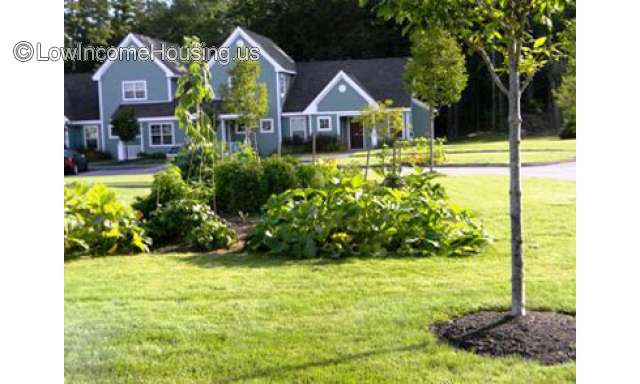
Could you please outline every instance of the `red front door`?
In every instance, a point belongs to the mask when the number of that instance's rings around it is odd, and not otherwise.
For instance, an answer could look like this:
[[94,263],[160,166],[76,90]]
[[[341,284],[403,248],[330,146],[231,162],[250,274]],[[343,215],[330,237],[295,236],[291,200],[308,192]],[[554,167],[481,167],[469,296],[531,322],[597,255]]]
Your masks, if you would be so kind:
[[351,149],[363,149],[363,128],[361,123],[352,121],[350,123],[350,145]]

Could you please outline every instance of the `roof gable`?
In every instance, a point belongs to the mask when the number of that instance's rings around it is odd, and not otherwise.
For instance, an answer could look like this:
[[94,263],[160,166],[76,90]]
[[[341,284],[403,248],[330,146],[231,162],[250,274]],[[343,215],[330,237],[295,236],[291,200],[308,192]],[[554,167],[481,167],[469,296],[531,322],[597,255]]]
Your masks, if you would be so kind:
[[[247,41],[251,45],[260,49],[262,58],[263,56],[269,63],[273,65],[277,72],[281,72],[296,73],[296,63],[279,47],[270,39],[251,31],[246,30],[238,26],[224,42],[220,47],[229,47],[236,38],[240,37]],[[215,61],[215,57],[212,57],[209,62],[209,67],[211,67]]]
[[381,58],[379,59],[329,61],[301,62],[296,63],[297,74],[287,96],[283,110],[290,113],[304,111],[324,88],[332,81],[336,74],[342,71],[356,84],[376,101],[391,99],[396,107],[411,107],[411,96],[405,89],[403,80],[404,68],[407,58]]
[[[118,46],[117,48],[128,47],[132,45],[138,48],[147,48],[153,54],[152,61],[161,68],[167,77],[176,77],[180,76],[181,71],[179,67],[179,62],[170,61],[166,58],[163,60],[152,52],[159,50],[163,47],[167,48],[174,47],[179,48],[178,44],[169,43],[142,35],[129,33]],[[107,60],[97,70],[92,77],[94,81],[99,81],[102,76],[116,60]]]
[[369,93],[357,82],[350,76],[341,70],[333,78],[308,105],[304,110],[304,113],[313,113],[318,112],[318,106],[330,93],[334,89],[340,84],[344,83],[359,95],[367,103],[371,105],[375,104],[375,101]]

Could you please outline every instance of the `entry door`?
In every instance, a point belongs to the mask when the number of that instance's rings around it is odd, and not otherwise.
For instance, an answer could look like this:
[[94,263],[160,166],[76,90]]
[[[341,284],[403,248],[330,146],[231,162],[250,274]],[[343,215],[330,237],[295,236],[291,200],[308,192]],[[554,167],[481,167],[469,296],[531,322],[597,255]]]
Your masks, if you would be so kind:
[[350,143],[351,149],[363,149],[363,128],[361,122],[350,121]]

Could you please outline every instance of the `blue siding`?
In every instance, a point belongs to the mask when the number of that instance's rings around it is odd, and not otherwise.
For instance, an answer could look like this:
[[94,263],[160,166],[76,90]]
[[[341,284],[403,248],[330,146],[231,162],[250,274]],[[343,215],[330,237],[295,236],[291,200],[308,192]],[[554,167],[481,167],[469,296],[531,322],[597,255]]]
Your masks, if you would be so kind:
[[[106,145],[105,150],[111,153],[114,158],[117,158],[118,139],[113,139],[109,137],[109,127],[112,116],[119,106],[124,103],[122,99],[122,81],[146,80],[147,84],[147,100],[138,102],[137,103],[160,102],[165,102],[169,100],[169,92],[167,84],[167,78],[163,70],[155,63],[151,61],[115,61],[103,75],[101,81],[102,95],[101,93],[102,107],[102,126],[104,130],[102,138],[107,140],[105,142]],[[141,140],[137,139],[134,145],[139,145]],[[136,103],[128,101],[128,105]],[[146,144],[143,149],[147,150]]]
[[[366,100],[359,94],[348,84],[344,81],[339,81],[334,86],[323,98],[318,104],[318,111],[358,111],[368,104]],[[344,92],[340,92],[339,89],[342,84],[346,88]]]
[[429,113],[426,108],[423,107],[412,101],[411,107],[412,111],[411,115],[412,117],[412,122],[414,137],[420,137],[418,136],[428,137],[429,133],[428,125],[429,123]]
[[[262,57],[259,60],[261,70],[258,82],[266,84],[268,92],[268,110],[267,115],[263,118],[273,118],[275,126],[273,133],[261,133],[258,127],[257,131],[258,145],[261,155],[267,155],[277,151],[279,139],[278,136],[278,131],[280,123],[278,119],[278,103],[279,93],[277,85],[277,73],[272,64]],[[228,71],[234,66],[234,60],[230,60],[226,65],[216,62],[211,65],[212,85],[216,98],[220,98],[223,93],[223,89],[228,83]],[[242,37],[238,37],[237,39],[229,43],[230,51],[230,55],[233,59],[237,56],[236,47],[236,42]],[[244,140],[244,135],[233,135],[232,140]],[[246,47],[250,47],[247,41],[244,41]]]

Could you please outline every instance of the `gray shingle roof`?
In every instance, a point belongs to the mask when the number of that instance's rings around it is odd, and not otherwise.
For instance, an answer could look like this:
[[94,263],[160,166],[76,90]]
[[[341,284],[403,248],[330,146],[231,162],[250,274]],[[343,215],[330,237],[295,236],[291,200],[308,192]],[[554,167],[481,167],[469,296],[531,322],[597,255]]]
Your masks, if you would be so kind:
[[99,120],[98,83],[92,80],[92,73],[79,73],[77,74],[64,74],[64,115],[69,119],[73,121],[84,120]]
[[297,75],[288,93],[283,112],[299,112],[304,110],[308,105],[336,75],[342,70],[356,82],[377,101],[391,99],[396,107],[411,107],[411,96],[405,89],[403,81],[404,68],[407,58],[381,58],[378,59],[304,62],[296,62]]
[[[119,106],[117,112],[124,108],[130,107],[134,109],[137,118],[162,117],[173,117],[175,113],[175,108],[177,104],[176,100],[169,102],[148,103],[132,104],[123,104]],[[220,100],[213,100],[210,106],[215,113],[225,113],[222,109],[222,105]]]
[[296,65],[295,61],[284,52],[277,44],[267,37],[254,32],[243,28],[243,30],[265,50],[267,54],[273,58],[281,67],[288,71],[296,72]]
[[[152,52],[156,52],[164,49],[165,50],[172,48],[180,49],[180,45],[176,43],[167,42],[147,36],[135,33],[132,34]],[[179,76],[183,73],[184,69],[181,65],[182,63],[178,60],[171,61],[168,57],[162,57],[162,55],[155,54],[154,56],[158,59],[170,69],[174,74],[174,75]],[[175,58],[178,59],[179,55]]]

